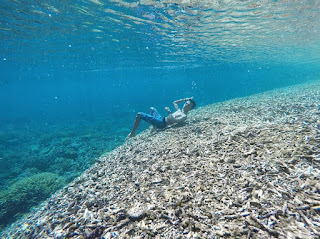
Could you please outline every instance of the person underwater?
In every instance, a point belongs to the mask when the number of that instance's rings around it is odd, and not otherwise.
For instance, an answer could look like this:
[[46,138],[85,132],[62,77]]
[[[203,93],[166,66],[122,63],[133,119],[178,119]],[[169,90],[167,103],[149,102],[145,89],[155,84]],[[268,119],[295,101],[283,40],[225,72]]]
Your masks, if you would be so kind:
[[[129,133],[128,137],[135,137],[135,133],[137,129],[139,126],[141,119],[152,125],[156,128],[161,129],[165,128],[166,126],[182,122],[186,120],[187,118],[187,113],[191,110],[195,108],[196,104],[192,97],[188,98],[187,98],[174,101],[173,104],[175,109],[175,113],[172,113],[169,107],[165,107],[165,109],[168,113],[168,117],[162,117],[160,114],[154,107],[150,107],[150,114],[145,113],[141,112],[137,113],[133,128],[131,132]],[[178,104],[183,103],[181,102],[185,102],[183,106],[182,111],[179,107]]]

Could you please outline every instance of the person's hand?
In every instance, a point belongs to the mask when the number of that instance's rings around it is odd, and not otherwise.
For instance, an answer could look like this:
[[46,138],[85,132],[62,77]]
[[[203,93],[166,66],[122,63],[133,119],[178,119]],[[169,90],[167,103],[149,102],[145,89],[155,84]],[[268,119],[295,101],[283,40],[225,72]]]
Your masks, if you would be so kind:
[[164,109],[169,112],[171,112],[169,107],[165,107]]

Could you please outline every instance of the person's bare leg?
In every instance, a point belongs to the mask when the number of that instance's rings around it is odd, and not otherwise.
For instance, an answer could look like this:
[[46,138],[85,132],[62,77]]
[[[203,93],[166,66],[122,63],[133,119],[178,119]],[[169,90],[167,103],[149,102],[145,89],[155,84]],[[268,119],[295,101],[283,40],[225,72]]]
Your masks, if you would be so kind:
[[140,123],[141,117],[140,119],[140,114],[139,112],[136,116],[136,117],[133,128],[129,135],[127,136],[130,137],[135,137],[135,132],[138,127]]

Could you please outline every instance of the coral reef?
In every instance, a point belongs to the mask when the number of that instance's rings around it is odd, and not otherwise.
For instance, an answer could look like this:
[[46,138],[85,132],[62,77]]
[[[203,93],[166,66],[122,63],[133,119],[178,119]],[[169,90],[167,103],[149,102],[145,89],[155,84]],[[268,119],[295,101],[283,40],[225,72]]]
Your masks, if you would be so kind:
[[29,177],[23,178],[18,181],[6,190],[0,191],[0,224],[4,225],[13,220],[16,214],[25,212],[31,207],[50,196],[53,193],[60,188],[65,185],[64,179],[55,174],[51,173],[40,173]]
[[2,234],[7,237],[20,238],[122,238],[214,238],[224,237],[243,238],[319,238],[320,234],[319,214],[320,202],[320,136],[319,132],[320,122],[320,84],[316,82],[229,101],[197,109],[190,113],[187,123],[154,133],[148,130],[130,140],[102,158],[82,175],[49,199],[34,213],[15,223]]
[[[1,203],[0,228],[4,226],[14,218],[15,214],[19,215],[27,211],[33,206],[50,196],[54,191],[64,185],[59,184],[59,187],[47,185],[50,190],[50,193],[45,192],[45,196],[38,195],[37,190],[31,190],[32,183],[29,179],[35,176],[34,179],[39,180],[39,174],[46,176],[58,175],[64,179],[60,182],[68,183],[78,176],[91,166],[100,155],[113,149],[122,143],[125,137],[125,133],[117,134],[117,129],[110,131],[102,122],[90,125],[84,129],[60,127],[44,130],[40,127],[36,127],[25,129],[16,129],[8,131],[0,131],[0,194],[3,198],[7,195],[11,195],[16,191],[18,196],[5,199],[5,203]],[[24,189],[20,194],[16,188],[23,183],[28,193],[28,197],[33,199],[24,205],[20,205]],[[45,172],[49,172],[53,174],[40,174]],[[50,182],[54,183],[54,179]]]

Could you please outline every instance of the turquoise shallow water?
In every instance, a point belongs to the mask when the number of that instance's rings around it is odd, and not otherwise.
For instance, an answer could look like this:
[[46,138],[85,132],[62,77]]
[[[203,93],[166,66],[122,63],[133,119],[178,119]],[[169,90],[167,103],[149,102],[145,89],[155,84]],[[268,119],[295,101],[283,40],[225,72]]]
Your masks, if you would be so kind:
[[[0,183],[1,194],[0,225],[7,224],[81,173],[93,163],[96,158],[123,143],[133,124],[135,113],[148,110],[153,105],[164,115],[163,106],[171,106],[173,100],[193,96],[199,106],[265,91],[280,87],[319,79],[320,46],[319,11],[320,5],[318,1],[155,1],[151,0],[131,1],[106,1],[98,0],[69,2],[65,1],[52,1],[48,2],[14,0],[1,2],[0,16]],[[37,175],[39,189],[53,180],[60,183],[39,197],[39,191],[28,190],[10,201],[3,196],[21,192],[19,184],[29,189],[31,179]],[[19,201],[30,201],[29,205],[22,205]],[[139,130],[147,128],[148,124],[142,124]]]

